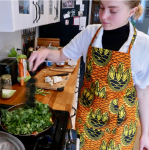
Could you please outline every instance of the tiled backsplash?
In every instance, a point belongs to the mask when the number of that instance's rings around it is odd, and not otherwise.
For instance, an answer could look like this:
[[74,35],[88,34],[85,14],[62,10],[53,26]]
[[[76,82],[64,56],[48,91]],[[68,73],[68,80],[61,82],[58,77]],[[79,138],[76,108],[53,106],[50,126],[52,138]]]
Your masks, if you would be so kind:
[[[19,30],[21,31],[11,32],[0,32],[0,60],[6,57],[7,57],[8,52],[11,48],[15,47],[15,49],[22,49],[23,47],[23,42],[24,42],[22,38],[22,36],[23,30]],[[38,32],[39,28],[37,26],[36,28],[36,32],[35,41],[35,45],[34,45],[36,48],[37,44],[37,38],[39,37],[39,33]],[[18,54],[21,54],[21,51],[18,51]]]
[[21,31],[18,31],[10,33],[4,32],[0,32],[0,55],[1,57],[4,53],[6,56],[5,51],[12,49],[10,48],[13,47],[17,48],[22,49],[22,42],[21,35]]

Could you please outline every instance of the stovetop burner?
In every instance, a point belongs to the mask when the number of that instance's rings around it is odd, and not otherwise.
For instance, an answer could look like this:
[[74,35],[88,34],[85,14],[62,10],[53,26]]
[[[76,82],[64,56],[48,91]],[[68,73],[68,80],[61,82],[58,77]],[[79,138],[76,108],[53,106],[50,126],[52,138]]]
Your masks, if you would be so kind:
[[[28,140],[19,138],[22,142],[27,150],[33,150],[36,146],[36,150],[62,150],[63,148],[65,138],[65,134],[67,129],[67,125],[69,117],[69,112],[66,111],[54,110],[56,115],[56,120],[54,124],[50,129],[49,132],[44,135],[41,136],[41,137],[29,139]],[[12,106],[9,105],[6,105],[0,104],[0,109],[6,109]],[[1,127],[0,130],[1,131],[2,131]]]

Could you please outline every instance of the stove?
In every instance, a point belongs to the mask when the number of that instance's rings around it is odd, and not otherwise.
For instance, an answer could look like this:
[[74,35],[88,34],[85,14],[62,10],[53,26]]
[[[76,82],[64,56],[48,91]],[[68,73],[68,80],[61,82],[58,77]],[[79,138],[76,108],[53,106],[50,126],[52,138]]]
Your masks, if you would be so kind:
[[[33,150],[36,144],[36,150],[63,150],[65,139],[65,134],[67,130],[67,125],[69,118],[69,112],[67,111],[54,110],[56,115],[56,120],[54,124],[49,131],[49,132],[44,135],[40,137],[27,140],[22,139],[17,137],[24,145],[26,150]],[[13,105],[10,105],[0,104],[0,109],[7,109],[11,107]],[[0,131],[3,131],[1,127],[0,126]]]

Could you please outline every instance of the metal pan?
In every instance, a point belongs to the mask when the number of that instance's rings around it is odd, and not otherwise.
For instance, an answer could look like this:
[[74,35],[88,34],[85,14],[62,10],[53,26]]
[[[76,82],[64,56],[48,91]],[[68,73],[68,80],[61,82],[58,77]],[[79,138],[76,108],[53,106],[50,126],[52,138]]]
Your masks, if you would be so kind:
[[25,148],[21,141],[17,138],[14,136],[12,136],[12,135],[5,132],[0,131],[0,139],[2,139],[7,142],[11,144],[11,150],[13,146],[14,149],[15,147],[15,150],[25,150]]
[[[50,107],[49,108],[49,112],[53,113],[52,114],[52,116],[53,124],[43,131],[36,134],[21,135],[20,134],[18,135],[19,134],[14,134],[10,133],[10,134],[14,135],[19,138],[26,138],[24,137],[31,138],[37,138],[43,135],[49,131],[49,130],[53,125],[55,123],[56,117],[54,110]],[[16,109],[20,108],[26,105],[27,104],[23,103],[18,105],[13,106],[6,110],[11,111],[12,111]],[[1,119],[0,118],[0,123],[3,130],[9,133],[6,129],[5,128],[2,122],[1,123]]]

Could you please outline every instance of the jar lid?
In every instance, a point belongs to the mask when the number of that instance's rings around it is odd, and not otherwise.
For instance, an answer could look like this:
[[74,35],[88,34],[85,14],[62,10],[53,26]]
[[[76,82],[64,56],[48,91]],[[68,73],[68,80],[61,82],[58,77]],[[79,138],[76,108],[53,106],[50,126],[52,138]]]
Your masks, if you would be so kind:
[[35,49],[33,47],[29,47],[28,51],[33,51]]
[[5,74],[1,76],[1,79],[6,80],[7,80],[11,79],[11,75],[9,74]]

